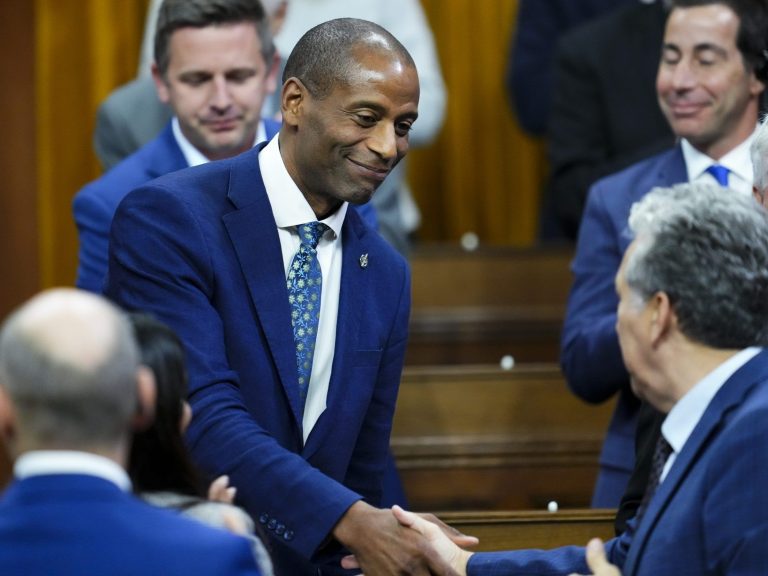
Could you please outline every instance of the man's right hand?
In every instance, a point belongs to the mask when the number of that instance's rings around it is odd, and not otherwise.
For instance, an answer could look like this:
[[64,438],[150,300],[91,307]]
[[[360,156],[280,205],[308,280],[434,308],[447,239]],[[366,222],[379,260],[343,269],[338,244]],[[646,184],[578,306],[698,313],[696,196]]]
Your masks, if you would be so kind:
[[393,511],[386,509],[377,509],[359,500],[350,507],[333,530],[334,537],[351,551],[354,556],[345,558],[341,565],[346,568],[359,568],[363,573],[372,575],[459,576],[465,574],[456,571],[434,546],[420,529],[421,523],[433,527],[446,541],[451,542],[437,526],[415,515],[418,527],[401,523]]

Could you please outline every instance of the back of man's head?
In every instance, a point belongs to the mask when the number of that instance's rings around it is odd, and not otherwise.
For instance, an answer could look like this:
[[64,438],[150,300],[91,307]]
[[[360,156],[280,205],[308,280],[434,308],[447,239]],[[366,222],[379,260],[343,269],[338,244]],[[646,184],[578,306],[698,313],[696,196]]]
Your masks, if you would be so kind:
[[269,20],[262,5],[259,0],[164,0],[158,12],[154,44],[154,54],[155,62],[161,75],[165,75],[170,60],[170,38],[174,31],[187,27],[200,28],[249,22],[254,24],[261,43],[261,51],[265,62],[271,62],[275,51]]
[[101,297],[75,290],[58,289],[42,293],[24,304],[6,320],[0,333],[0,383],[10,399],[14,415],[14,439],[18,452],[33,449],[69,449],[90,451],[111,450],[128,434],[131,419],[137,407],[137,388],[136,379],[139,357],[129,324],[116,307]]
[[634,250],[629,254],[625,269],[625,279],[631,291],[645,301],[658,292],[666,293],[676,314],[680,331],[689,339],[716,349],[740,349],[748,346],[768,344],[768,213],[751,197],[717,186],[699,183],[654,189],[632,208],[629,224],[635,236]]
[[369,21],[351,18],[339,18],[322,23],[307,31],[299,40],[288,57],[282,79],[283,83],[291,77],[298,78],[315,98],[324,99],[338,84],[348,84],[358,67],[359,49],[369,53],[377,50],[385,53],[390,52],[408,66],[415,68],[414,61],[405,47],[390,33],[382,27]]
[[712,5],[724,5],[734,12],[739,19],[739,28],[737,33],[736,44],[741,54],[747,69],[754,72],[757,79],[763,82],[768,82],[768,55],[766,51],[768,45],[768,0],[667,0],[670,10]]

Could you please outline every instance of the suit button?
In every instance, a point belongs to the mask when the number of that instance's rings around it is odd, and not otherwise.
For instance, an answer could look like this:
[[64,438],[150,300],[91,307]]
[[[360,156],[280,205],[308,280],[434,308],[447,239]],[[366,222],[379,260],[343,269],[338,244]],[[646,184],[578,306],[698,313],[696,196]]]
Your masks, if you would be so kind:
[[280,535],[284,532],[286,527],[282,524],[278,524],[275,530],[276,534]]
[[277,520],[275,518],[271,518],[273,519],[270,519],[267,525],[267,527],[269,530],[273,530],[276,528],[277,524]]
[[286,530],[283,534],[283,536],[284,540],[288,541],[292,540],[294,536],[294,532],[291,530]]
[[265,513],[262,513],[259,517],[259,522],[262,524],[266,524],[269,520],[269,515]]

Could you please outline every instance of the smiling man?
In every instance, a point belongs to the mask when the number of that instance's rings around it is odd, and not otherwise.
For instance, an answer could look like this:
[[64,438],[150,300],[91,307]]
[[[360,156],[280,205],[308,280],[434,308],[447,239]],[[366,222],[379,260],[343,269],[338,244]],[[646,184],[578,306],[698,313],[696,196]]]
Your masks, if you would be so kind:
[[[750,195],[753,186],[749,149],[757,124],[760,102],[768,75],[767,53],[768,5],[765,0],[673,0],[666,24],[656,87],[660,106],[679,141],[674,148],[597,182],[591,189],[579,235],[576,255],[572,267],[574,276],[561,343],[561,363],[571,390],[587,402],[600,403],[619,395],[600,458],[600,471],[592,502],[595,507],[617,507],[634,466],[634,440],[640,402],[631,391],[629,376],[620,352],[615,326],[617,298],[612,283],[631,238],[626,229],[630,206],[655,187],[685,182],[712,183],[730,187],[736,194]],[[651,456],[645,448],[654,444],[642,441],[658,431],[658,419],[649,410],[643,421],[651,432],[640,434],[642,462],[638,487],[643,488]],[[640,498],[630,498],[626,515],[632,515]]]
[[282,126],[277,137],[237,157],[183,170],[156,180],[128,195],[117,210],[111,232],[107,295],[128,308],[148,310],[174,328],[187,346],[191,405],[195,414],[188,433],[193,456],[210,474],[228,474],[238,490],[238,501],[260,522],[271,540],[276,573],[294,576],[343,573],[340,561],[346,550],[354,552],[366,574],[451,574],[418,533],[400,527],[390,510],[377,509],[406,342],[411,280],[406,263],[349,205],[366,201],[408,150],[408,134],[418,112],[419,83],[415,65],[405,48],[383,28],[363,20],[338,18],[311,29],[300,40],[286,62],[281,95]]
[[76,284],[80,288],[100,293],[106,275],[109,231],[115,209],[128,192],[154,178],[182,168],[236,155],[273,136],[280,126],[276,121],[259,119],[264,99],[275,90],[279,61],[272,39],[269,22],[258,0],[164,0],[158,17],[153,74],[159,98],[170,106],[175,115],[159,135],[97,180],[85,186],[73,200],[73,214],[79,233],[79,262]]

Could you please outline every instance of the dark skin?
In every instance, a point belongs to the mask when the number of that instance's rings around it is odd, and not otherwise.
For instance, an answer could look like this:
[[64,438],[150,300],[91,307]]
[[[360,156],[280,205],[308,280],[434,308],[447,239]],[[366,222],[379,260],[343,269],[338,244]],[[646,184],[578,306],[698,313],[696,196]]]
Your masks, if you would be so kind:
[[[345,202],[356,204],[367,202],[384,179],[407,152],[409,131],[418,114],[419,84],[416,69],[394,51],[386,48],[388,40],[378,36],[369,42],[351,48],[350,55],[355,64],[352,73],[322,98],[315,97],[300,79],[291,77],[283,84],[281,106],[283,122],[279,137],[281,156],[290,175],[320,221],[335,212]],[[425,538],[415,530],[402,526],[388,509],[379,509],[359,500],[347,510],[332,531],[332,536],[354,554],[354,558],[345,558],[343,565],[350,568],[358,567],[365,574],[454,575],[452,568],[442,560]],[[430,520],[442,527],[458,545],[473,545],[477,539],[463,536],[431,515]]]
[[344,201],[356,204],[367,202],[387,175],[408,151],[408,133],[418,114],[419,85],[416,70],[389,51],[359,49],[357,55],[352,51],[357,67],[347,81],[336,86],[323,98],[314,97],[300,79],[290,78],[284,83],[282,94],[283,125],[280,134],[280,148],[287,170],[320,220],[338,209]]

